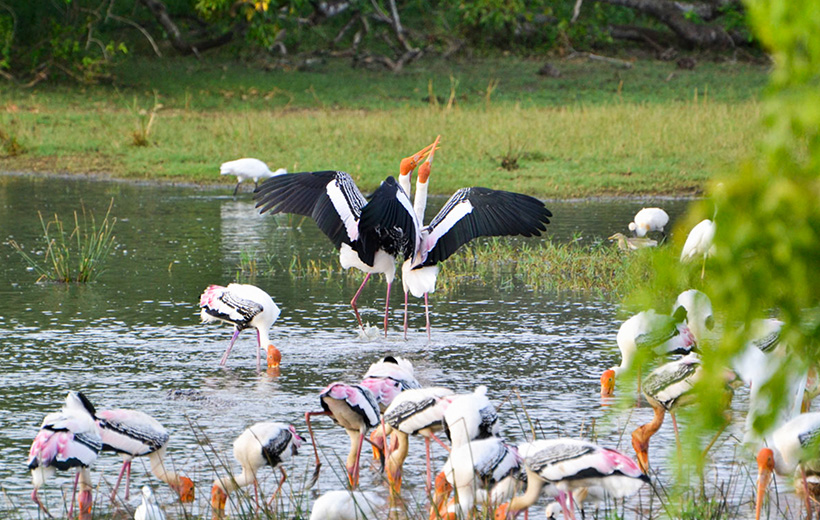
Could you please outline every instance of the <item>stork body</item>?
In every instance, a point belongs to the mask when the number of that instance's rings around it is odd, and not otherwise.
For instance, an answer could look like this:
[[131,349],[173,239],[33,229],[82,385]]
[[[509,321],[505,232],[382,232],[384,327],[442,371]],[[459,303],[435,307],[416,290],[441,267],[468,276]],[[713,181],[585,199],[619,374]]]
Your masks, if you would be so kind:
[[261,368],[260,354],[263,347],[267,349],[267,359],[269,368],[279,366],[281,355],[277,349],[270,343],[269,330],[280,315],[280,310],[269,295],[261,289],[253,285],[232,283],[226,287],[215,285],[209,286],[200,296],[201,319],[203,323],[220,321],[232,324],[234,328],[234,333],[228,346],[220,362],[220,366],[224,366],[232,348],[240,332],[249,328],[255,328],[257,332],[257,371]]
[[665,236],[664,229],[669,220],[668,214],[660,208],[655,207],[651,208],[643,208],[637,212],[633,220],[628,226],[629,230],[634,232],[637,237],[645,237],[650,232],[659,232]]
[[182,502],[191,502],[194,498],[194,484],[189,478],[179,475],[165,466],[166,447],[170,437],[167,431],[157,420],[141,411],[126,409],[112,409],[97,412],[97,420],[103,444],[102,451],[112,451],[121,455],[123,459],[123,464],[112,493],[112,499],[116,494],[124,473],[126,478],[125,501],[129,496],[131,468],[133,457],[148,456],[152,474],[170,486],[180,497]]
[[519,445],[518,449],[523,460],[527,476],[527,487],[524,495],[518,496],[496,509],[495,520],[512,518],[535,503],[545,486],[552,484],[566,518],[574,518],[571,503],[567,505],[567,495],[580,488],[601,487],[613,497],[622,498],[634,494],[649,479],[632,459],[617,451],[601,447],[588,441],[564,438],[550,440],[541,440]]
[[679,294],[674,302],[672,310],[673,315],[679,315],[681,309],[686,310],[686,316],[683,322],[687,327],[691,333],[695,343],[699,345],[703,342],[715,339],[715,322],[711,300],[705,293],[694,289],[689,289]]
[[241,158],[236,160],[225,162],[220,165],[220,175],[234,175],[237,179],[237,184],[233,193],[234,197],[237,193],[240,185],[243,181],[250,179],[253,180],[256,188],[260,179],[262,180],[279,175],[286,174],[287,170],[283,168],[278,169],[275,171],[271,171],[266,163],[258,159],[252,158]]
[[276,497],[287,476],[285,471],[281,464],[297,454],[299,448],[304,440],[301,436],[297,434],[294,427],[285,423],[269,422],[259,422],[248,428],[234,441],[233,452],[242,469],[240,475],[229,475],[216,479],[213,484],[211,492],[211,505],[213,509],[215,519],[223,517],[228,496],[232,492],[242,487],[252,484],[257,490],[257,473],[263,466],[269,466],[273,469],[279,468],[282,475],[277,488],[270,500]]
[[333,421],[343,427],[349,435],[351,444],[346,463],[346,468],[351,488],[355,488],[358,484],[359,474],[359,465],[364,438],[368,430],[377,426],[381,416],[378,402],[372,392],[366,387],[362,385],[349,385],[344,383],[337,382],[329,384],[319,395],[322,412],[307,412],[305,416],[311,438],[313,442],[316,461],[316,472],[313,479],[318,477],[319,469],[321,465],[309,418],[315,415],[329,415]]
[[686,239],[680,257],[681,262],[688,262],[697,259],[702,258],[703,262],[702,267],[701,280],[705,275],[705,266],[706,258],[715,254],[715,247],[713,243],[716,229],[715,223],[711,220],[705,219],[693,227]]
[[486,395],[487,390],[486,386],[478,386],[473,394],[460,394],[454,397],[444,413],[445,430],[453,448],[457,448],[474,440],[485,439],[497,435],[499,427],[497,423],[498,417],[495,406],[490,402]]
[[601,394],[605,396],[611,396],[614,388],[615,379],[631,367],[634,359],[639,350],[650,349],[659,355],[686,354],[693,350],[696,346],[695,338],[684,322],[686,315],[685,309],[681,309],[672,316],[658,314],[653,310],[643,311],[633,316],[623,323],[619,329],[616,338],[621,355],[621,361],[620,365],[612,367],[603,373],[601,380]]
[[415,377],[413,365],[406,359],[401,357],[387,356],[381,360],[371,365],[362,380],[361,385],[367,387],[374,395],[379,405],[380,411],[384,412],[398,394],[405,390],[421,388],[420,384]]
[[635,450],[639,465],[644,472],[648,471],[649,463],[648,451],[650,439],[658,430],[662,424],[666,411],[672,416],[676,439],[679,439],[678,429],[674,413],[676,408],[690,402],[693,397],[692,389],[701,376],[702,370],[700,359],[696,354],[692,353],[678,360],[672,361],[660,366],[648,374],[643,383],[643,394],[653,409],[654,415],[652,421],[637,428],[632,435],[632,443]]
[[359,491],[336,490],[325,493],[316,500],[311,511],[310,520],[370,520],[385,517],[385,510],[388,502],[376,493]]
[[[430,519],[452,519],[469,517],[474,507],[479,504],[487,505],[491,508],[512,498],[515,492],[515,487],[522,475],[522,461],[516,448],[495,437],[478,440],[453,448],[447,461],[435,480],[435,492]],[[448,497],[455,488],[455,497],[448,501]]]
[[439,387],[426,387],[424,388],[407,390],[399,394],[383,414],[384,424],[371,437],[375,446],[384,450],[386,436],[393,433],[396,440],[396,446],[386,456],[386,474],[392,490],[397,493],[401,490],[402,468],[409,450],[409,435],[422,435],[425,439],[427,466],[427,479],[428,487],[431,478],[430,459],[430,439],[444,445],[435,434],[444,429],[444,414],[455,395],[450,389]]
[[31,471],[33,486],[32,499],[47,515],[51,516],[39,499],[38,492],[48,478],[54,475],[56,471],[76,470],[69,517],[73,516],[74,494],[79,486],[79,496],[78,501],[81,519],[90,519],[92,503],[91,492],[92,487],[89,467],[95,462],[102,447],[102,443],[95,420],[95,408],[81,392],[69,392],[61,411],[48,414],[44,419],[42,425],[31,446],[27,463]]

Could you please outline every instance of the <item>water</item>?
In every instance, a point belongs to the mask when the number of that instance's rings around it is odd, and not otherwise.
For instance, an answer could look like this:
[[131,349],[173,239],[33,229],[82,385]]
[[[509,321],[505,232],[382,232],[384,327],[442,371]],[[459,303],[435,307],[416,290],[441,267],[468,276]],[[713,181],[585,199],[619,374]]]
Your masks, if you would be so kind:
[[[197,482],[197,499],[187,512],[208,515],[208,496],[214,473],[213,449],[233,468],[232,442],[249,424],[269,420],[290,422],[305,436],[304,412],[319,409],[317,393],[331,381],[357,382],[372,362],[389,353],[410,358],[423,385],[447,386],[458,392],[471,392],[477,384],[488,385],[490,398],[501,405],[502,433],[514,440],[523,440],[521,402],[544,435],[579,436],[597,420],[599,442],[631,453],[627,432],[651,418],[651,410],[643,407],[606,421],[598,392],[598,375],[619,360],[614,338],[618,328],[617,304],[577,294],[502,290],[489,287],[464,287],[456,297],[438,293],[431,296],[432,343],[427,341],[422,307],[416,299],[411,304],[409,340],[402,340],[400,296],[393,293],[389,338],[360,341],[348,302],[363,276],[359,273],[327,281],[291,277],[283,270],[251,281],[270,292],[283,311],[270,335],[284,356],[278,376],[255,371],[255,334],[243,332],[224,369],[217,365],[231,335],[230,327],[199,324],[198,296],[208,284],[234,282],[241,253],[252,253],[259,259],[269,256],[286,266],[292,257],[335,259],[337,253],[310,221],[257,215],[249,194],[230,197],[231,188],[208,189],[38,177],[0,176],[0,240],[15,239],[28,250],[43,248],[37,210],[68,220],[81,203],[101,218],[113,197],[117,247],[99,281],[86,285],[35,284],[36,275],[8,245],[0,249],[0,480],[4,493],[0,511],[16,510],[21,518],[38,518],[30,497],[30,476],[25,465],[29,446],[45,414],[60,407],[67,390],[83,390],[98,408],[135,408],[153,415],[172,432],[169,452],[174,464]],[[548,232],[551,240],[600,240],[625,227],[642,206],[662,205],[673,221],[685,212],[689,200],[613,200],[547,202],[555,216]],[[344,460],[349,441],[343,430],[322,417],[312,421],[325,464],[320,481],[310,496],[343,486],[338,459]],[[120,458],[104,453],[93,469],[98,512],[110,509],[105,497],[116,478]],[[414,438],[405,470],[405,495],[423,502],[424,449]],[[385,285],[381,279],[365,289],[359,304],[366,322],[381,323]],[[306,444],[289,468],[285,490],[295,492],[312,469],[312,447]],[[651,456],[666,481],[673,476],[662,464],[675,447],[670,425],[653,437]],[[718,446],[715,469],[724,477],[734,472],[732,440]],[[68,476],[59,473],[42,491],[51,507],[59,511],[59,486],[70,490]],[[132,479],[131,507],[139,503],[139,486],[151,482],[144,464],[137,458]],[[366,462],[362,474],[362,489],[383,489]],[[163,485],[156,492],[170,513],[183,515]],[[266,495],[274,489],[279,475],[264,469],[260,474]],[[439,467],[447,455],[438,447],[433,450]],[[646,488],[639,501],[646,506],[651,494]]]

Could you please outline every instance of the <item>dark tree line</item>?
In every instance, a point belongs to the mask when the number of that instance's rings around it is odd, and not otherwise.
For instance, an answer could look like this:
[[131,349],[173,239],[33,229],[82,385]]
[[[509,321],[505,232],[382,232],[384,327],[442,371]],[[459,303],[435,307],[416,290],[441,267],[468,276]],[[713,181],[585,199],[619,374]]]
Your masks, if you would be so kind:
[[627,40],[634,48],[643,48],[662,56],[672,49],[708,49],[723,52],[757,45],[748,34],[742,4],[737,0],[674,1],[670,0],[507,0],[479,0],[468,2],[455,0],[45,0],[0,0],[0,76],[28,86],[58,75],[89,83],[106,78],[108,64],[126,54],[189,55],[202,60],[210,50],[235,44],[247,54],[266,53],[279,58],[320,54],[350,57],[354,66],[381,66],[396,71],[427,54],[448,56],[458,52],[508,50],[528,55],[570,50],[618,51]]

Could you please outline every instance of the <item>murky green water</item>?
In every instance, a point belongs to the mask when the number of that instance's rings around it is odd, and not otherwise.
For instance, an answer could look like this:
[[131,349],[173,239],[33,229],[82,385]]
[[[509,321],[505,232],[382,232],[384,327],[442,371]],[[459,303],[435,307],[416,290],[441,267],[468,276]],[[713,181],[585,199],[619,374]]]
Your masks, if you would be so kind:
[[[455,297],[437,293],[431,296],[433,339],[429,344],[424,331],[423,308],[416,299],[411,305],[412,330],[407,341],[401,339],[401,294],[393,293],[390,337],[373,341],[360,341],[348,302],[363,276],[359,273],[327,281],[290,277],[283,268],[273,275],[247,280],[267,290],[283,310],[270,335],[284,356],[280,375],[258,374],[255,368],[255,334],[243,332],[224,370],[217,365],[231,334],[230,327],[200,325],[198,299],[206,285],[234,282],[241,252],[287,265],[296,252],[304,259],[337,257],[328,240],[308,220],[297,229],[287,217],[258,216],[248,193],[230,197],[231,188],[205,189],[66,179],[0,176],[0,240],[15,239],[28,249],[43,250],[37,210],[67,219],[82,203],[101,217],[113,197],[118,246],[99,281],[83,286],[34,283],[36,276],[7,244],[0,248],[0,480],[4,492],[0,511],[14,511],[22,518],[37,518],[37,510],[30,501],[31,481],[25,464],[30,444],[45,414],[59,408],[68,389],[84,391],[98,408],[131,407],[152,414],[173,433],[169,448],[172,460],[196,481],[198,497],[187,513],[206,514],[213,473],[211,449],[198,441],[202,436],[235,467],[230,450],[234,438],[253,422],[268,420],[291,422],[305,436],[304,411],[319,409],[317,392],[332,381],[358,382],[370,363],[389,353],[410,358],[422,383],[467,392],[480,384],[488,385],[490,398],[499,403],[513,396],[501,409],[503,434],[522,441],[520,403],[511,391],[516,388],[527,410],[546,435],[578,435],[604,413],[597,390],[600,372],[618,361],[615,336],[620,322],[615,304],[570,294],[534,293],[514,288],[464,287]],[[593,240],[623,230],[640,207],[661,204],[674,220],[684,212],[688,201],[609,200],[548,202],[555,216],[549,230],[553,240],[566,241],[575,234]],[[326,465],[314,494],[342,487],[338,459],[345,460],[348,436],[324,417],[313,422]],[[641,408],[598,429],[600,443],[632,451],[620,431],[651,419],[651,410]],[[116,478],[120,458],[105,453],[92,471],[101,492],[96,496],[98,512],[110,510],[105,496]],[[423,443],[413,442],[405,473],[406,494],[422,499]],[[360,303],[365,321],[380,323],[385,285],[381,279],[366,288]],[[312,467],[312,450],[307,444],[289,468],[294,493]],[[653,460],[661,461],[674,445],[670,424],[653,439]],[[60,474],[42,490],[50,505],[59,511],[58,484],[69,490],[68,477]],[[138,486],[152,481],[138,458],[132,481],[132,505],[139,503]],[[174,515],[183,515],[165,487],[158,488],[159,498]],[[370,470],[362,471],[362,488],[378,488],[380,479]],[[727,468],[734,455],[730,444],[718,451],[719,467]],[[276,477],[263,470],[265,493],[275,488]],[[447,456],[437,448],[437,465]]]

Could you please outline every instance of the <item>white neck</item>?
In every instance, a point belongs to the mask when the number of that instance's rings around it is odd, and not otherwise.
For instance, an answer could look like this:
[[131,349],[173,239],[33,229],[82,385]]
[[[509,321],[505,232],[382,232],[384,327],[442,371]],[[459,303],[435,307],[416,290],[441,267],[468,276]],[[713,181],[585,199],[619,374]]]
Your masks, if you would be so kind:
[[215,483],[224,490],[227,495],[240,488],[248,485],[252,483],[256,480],[256,475],[254,471],[249,471],[243,467],[242,473],[237,476],[229,475],[218,479]]
[[424,215],[426,208],[428,189],[428,182],[421,182],[417,180],[416,187],[416,191],[414,199],[414,210],[418,218],[420,224],[423,225],[424,221]]
[[162,448],[150,454],[149,455],[150,466],[152,474],[162,481],[170,485],[179,485],[180,481],[180,477],[176,472],[168,470],[165,466],[165,456],[166,448],[163,446]]
[[261,327],[257,328],[258,334],[258,344],[259,348],[263,349],[267,349],[267,348],[270,343],[269,333],[267,329],[263,330]]

